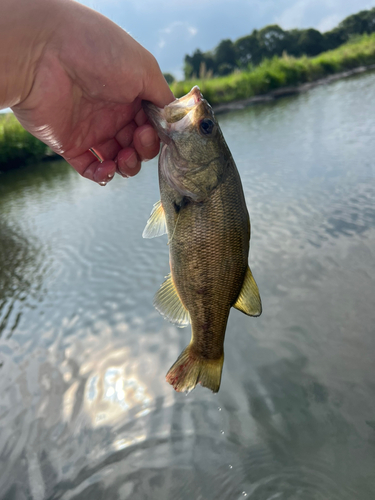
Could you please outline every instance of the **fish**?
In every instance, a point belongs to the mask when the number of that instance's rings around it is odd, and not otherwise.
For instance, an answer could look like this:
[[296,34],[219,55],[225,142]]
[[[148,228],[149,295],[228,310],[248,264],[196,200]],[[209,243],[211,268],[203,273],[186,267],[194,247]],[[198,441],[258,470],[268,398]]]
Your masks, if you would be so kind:
[[216,393],[220,388],[224,356],[224,340],[230,309],[234,307],[247,315],[257,317],[263,312],[258,287],[248,264],[249,247],[251,227],[241,181],[236,165],[211,107],[196,86],[187,94],[160,109],[147,100],[142,103],[146,116],[157,131],[162,144],[158,164],[160,199],[154,206],[143,233],[144,238],[158,237],[164,234],[168,234],[170,273],[154,297],[154,306],[167,319],[181,328],[191,323],[192,331],[191,341],[168,371],[165,379],[179,392],[190,392],[198,383]]

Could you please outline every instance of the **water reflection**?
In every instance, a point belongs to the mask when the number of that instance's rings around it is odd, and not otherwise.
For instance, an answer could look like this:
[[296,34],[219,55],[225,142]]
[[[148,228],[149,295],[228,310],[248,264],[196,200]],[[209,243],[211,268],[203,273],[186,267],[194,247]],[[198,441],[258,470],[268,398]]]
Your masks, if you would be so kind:
[[332,207],[332,212],[327,216],[325,224],[325,231],[332,237],[337,238],[341,234],[347,236],[351,236],[355,234],[361,235],[371,228],[375,228],[375,196],[374,183],[370,183],[357,186],[342,197],[344,202],[341,205]]
[[123,366],[125,361],[129,358],[129,349],[122,349],[115,352],[111,352],[109,359],[102,359],[103,354],[101,352],[101,361],[96,363],[96,371],[88,379],[86,383],[85,400],[85,409],[91,416],[93,426],[110,425],[116,421],[120,417],[124,418],[124,412],[136,408],[137,413],[133,415],[134,417],[146,415],[152,402],[152,398],[147,389],[147,385],[137,378],[137,373],[131,373],[128,366]]
[[10,226],[6,221],[0,220],[0,300],[0,338],[5,332],[5,337],[9,338],[16,329],[18,325],[23,311],[25,307],[31,307],[39,300],[43,293],[42,289],[43,277],[46,271],[47,267],[40,243],[35,238],[27,239],[22,233],[19,227],[14,225]]
[[371,498],[365,478],[370,477],[372,468],[365,459],[371,448],[371,443],[364,443],[353,451],[349,461],[345,451],[358,441],[358,428],[356,420],[367,413],[365,408],[353,410],[350,418],[345,408],[347,397],[346,390],[333,389],[323,384],[309,372],[309,364],[307,359],[302,357],[294,357],[263,366],[258,370],[259,382],[248,384],[246,393],[251,394],[250,403],[250,410],[257,426],[262,445],[257,445],[241,458],[248,471],[246,480],[248,484],[247,491],[253,499],[266,499],[277,493],[282,498],[298,498],[302,499],[329,498],[346,499],[359,498]]

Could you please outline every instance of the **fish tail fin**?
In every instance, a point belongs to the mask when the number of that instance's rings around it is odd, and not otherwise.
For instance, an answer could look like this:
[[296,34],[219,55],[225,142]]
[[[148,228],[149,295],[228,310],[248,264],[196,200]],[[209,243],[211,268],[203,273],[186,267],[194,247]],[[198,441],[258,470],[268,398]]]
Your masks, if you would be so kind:
[[199,383],[203,386],[210,389],[215,393],[219,391],[224,357],[223,353],[219,359],[207,359],[199,356],[194,350],[192,344],[189,344],[180,355],[176,362],[172,366],[169,370],[166,376],[166,380],[173,386],[176,391],[181,392],[190,392]]

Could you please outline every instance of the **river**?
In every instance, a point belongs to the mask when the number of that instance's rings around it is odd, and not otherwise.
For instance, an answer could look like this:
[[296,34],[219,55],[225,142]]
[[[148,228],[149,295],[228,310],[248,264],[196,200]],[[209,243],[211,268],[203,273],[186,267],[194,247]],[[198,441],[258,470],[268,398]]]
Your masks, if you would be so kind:
[[306,93],[219,116],[220,123],[241,175],[252,224],[250,263],[263,300],[263,315],[252,319],[232,309],[227,329],[222,386],[217,396],[199,386],[187,396],[174,392],[163,377],[190,339],[190,328],[181,330],[166,322],[152,307],[153,296],[168,272],[167,237],[145,240],[141,236],[153,204],[158,200],[157,160],[145,163],[139,176],[129,179],[116,178],[104,188],[81,178],[63,161],[15,170],[0,175],[0,500],[89,499],[232,500],[373,500],[375,496],[375,74],[371,73],[314,89]]

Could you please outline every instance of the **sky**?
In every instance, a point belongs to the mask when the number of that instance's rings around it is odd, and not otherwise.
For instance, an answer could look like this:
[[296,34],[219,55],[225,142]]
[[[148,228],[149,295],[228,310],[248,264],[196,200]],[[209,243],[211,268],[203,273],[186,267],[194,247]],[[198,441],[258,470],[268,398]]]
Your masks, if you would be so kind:
[[375,0],[293,0],[132,0],[80,0],[80,2],[102,13],[127,31],[156,57],[163,72],[169,72],[179,79],[183,78],[183,62],[185,54],[191,54],[198,48],[204,51],[213,49],[222,39],[229,38],[233,40],[251,33],[253,29],[259,29],[270,24],[278,24],[284,29],[313,27],[323,32],[331,29],[350,14],[375,7]]

